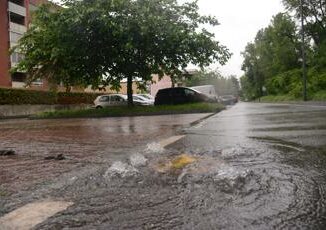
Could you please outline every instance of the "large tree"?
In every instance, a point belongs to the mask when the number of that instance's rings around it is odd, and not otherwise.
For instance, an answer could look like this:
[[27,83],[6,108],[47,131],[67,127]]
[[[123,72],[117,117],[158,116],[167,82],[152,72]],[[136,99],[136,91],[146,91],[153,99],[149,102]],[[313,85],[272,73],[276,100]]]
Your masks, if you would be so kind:
[[326,38],[326,0],[287,0],[283,0],[283,3],[286,7],[290,11],[295,13],[295,15],[299,20],[301,17],[301,1],[303,5],[303,16],[305,23],[306,31],[308,35],[312,38],[318,47]]
[[203,68],[215,61],[224,64],[230,56],[228,49],[214,40],[214,35],[202,27],[206,24],[214,26],[219,24],[215,18],[207,16],[201,16],[198,12],[197,1],[181,4],[174,0],[65,0],[65,7],[51,13],[48,8],[44,7],[36,13],[33,25],[17,47],[26,54],[25,60],[20,63],[17,68],[26,70],[31,78],[47,78],[54,82],[65,82],[69,84],[89,84],[96,86],[100,83],[117,85],[122,78],[127,78],[128,86],[128,102],[132,105],[132,80],[137,77],[145,81],[151,81],[151,75],[155,73],[161,75],[166,74],[176,77],[181,75],[183,69],[190,63]]
[[[326,0],[302,0],[303,11],[303,15],[305,31],[307,38],[309,44],[311,40],[313,41],[312,50],[313,52],[311,56],[309,56],[309,63],[312,68],[317,68],[319,72],[323,73],[326,69],[326,60],[325,56],[326,46]],[[289,11],[294,13],[297,19],[300,20],[301,18],[301,7],[300,0],[283,0],[284,4]]]
[[272,19],[271,24],[267,27],[258,31],[254,42],[247,45],[244,52],[242,54],[244,58],[242,66],[246,76],[243,82],[245,82],[247,88],[251,85],[252,89],[250,91],[250,97],[258,97],[262,96],[264,87],[266,87],[266,83],[272,78],[282,73],[299,67],[300,65],[299,61],[300,53],[300,44],[298,40],[298,36],[295,23],[288,14],[279,13]]

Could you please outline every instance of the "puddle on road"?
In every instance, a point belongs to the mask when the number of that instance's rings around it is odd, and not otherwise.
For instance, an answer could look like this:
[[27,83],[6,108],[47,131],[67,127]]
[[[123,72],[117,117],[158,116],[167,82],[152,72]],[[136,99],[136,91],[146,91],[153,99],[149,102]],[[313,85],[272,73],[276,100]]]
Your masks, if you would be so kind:
[[250,137],[253,139],[259,140],[273,147],[278,148],[281,150],[290,151],[296,151],[303,152],[305,151],[303,147],[304,146],[299,145],[299,144],[287,141],[285,141],[281,139],[270,137]]
[[[181,151],[174,149],[164,149],[154,143],[142,151],[132,153],[123,161],[117,161],[105,167],[100,168],[90,176],[76,180],[69,187],[72,196],[80,195],[84,198],[82,204],[64,220],[59,219],[63,225],[58,225],[54,222],[53,226],[82,226],[86,229],[96,228],[94,221],[102,227],[120,228],[124,227],[129,229],[142,228],[145,223],[158,228],[211,229],[242,229],[246,228],[259,229],[265,229],[267,225],[272,229],[291,228],[297,226],[310,227],[316,229],[323,224],[326,211],[325,205],[324,178],[315,171],[311,171],[284,163],[283,159],[284,155],[279,149],[269,148],[270,144],[259,142],[256,149],[240,146],[203,152],[189,151]],[[90,219],[83,218],[91,212]],[[45,223],[40,229],[48,227]],[[297,158],[303,159],[301,153]]]
[[[177,183],[186,188],[184,192],[191,197],[192,207],[196,210],[204,200],[211,200],[211,213],[219,214],[212,210],[221,210],[221,205],[229,216],[221,215],[220,218],[242,218],[243,224],[252,221],[252,226],[265,227],[267,219],[270,227],[281,228],[295,225],[299,223],[303,226],[308,226],[309,220],[313,221],[311,226],[318,226],[325,221],[323,217],[326,213],[325,199],[326,195],[324,190],[325,182],[315,171],[304,170],[293,165],[285,164],[284,159],[284,152],[290,151],[304,153],[303,147],[290,143],[280,143],[274,140],[259,141],[258,148],[249,148],[238,146],[231,148],[200,153],[193,153],[185,155],[195,160],[176,171],[172,166],[173,158],[162,159],[150,164],[152,170],[166,174],[174,175]],[[302,156],[295,157],[303,160]],[[221,201],[219,196],[226,199]],[[276,148],[267,148],[271,145]]]

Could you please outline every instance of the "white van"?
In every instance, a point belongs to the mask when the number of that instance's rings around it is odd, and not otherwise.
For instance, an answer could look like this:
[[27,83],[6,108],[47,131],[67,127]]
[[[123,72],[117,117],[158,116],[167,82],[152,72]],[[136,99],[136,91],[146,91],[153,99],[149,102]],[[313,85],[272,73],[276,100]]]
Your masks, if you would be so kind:
[[199,86],[195,86],[191,87],[190,88],[200,92],[215,100],[216,101],[218,101],[218,96],[215,90],[215,87],[212,85],[203,85]]

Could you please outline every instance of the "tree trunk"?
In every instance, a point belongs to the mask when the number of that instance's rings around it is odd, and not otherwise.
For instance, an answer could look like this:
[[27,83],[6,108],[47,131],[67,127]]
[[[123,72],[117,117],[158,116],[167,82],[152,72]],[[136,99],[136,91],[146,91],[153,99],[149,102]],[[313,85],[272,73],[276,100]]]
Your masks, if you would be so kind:
[[132,76],[128,76],[127,79],[127,92],[128,102],[128,106],[133,106],[133,99],[132,94],[133,96],[132,83]]
[[175,88],[175,81],[174,77],[171,77],[171,87],[174,88]]
[[65,88],[66,92],[66,93],[70,93],[71,91],[71,86],[67,85],[66,86],[66,90]]

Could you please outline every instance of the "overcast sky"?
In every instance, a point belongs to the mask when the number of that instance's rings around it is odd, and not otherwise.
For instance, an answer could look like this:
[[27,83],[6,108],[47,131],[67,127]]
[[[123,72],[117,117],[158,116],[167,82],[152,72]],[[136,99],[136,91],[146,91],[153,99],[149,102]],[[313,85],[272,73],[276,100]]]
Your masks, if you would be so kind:
[[259,29],[268,26],[273,15],[285,10],[280,0],[203,0],[199,0],[199,5],[201,13],[207,15],[207,14],[216,16],[220,23],[220,26],[214,27],[211,31],[215,33],[216,39],[229,48],[233,55],[229,62],[224,66],[219,68],[223,75],[228,75],[234,74],[239,77],[242,75],[241,66],[243,60],[240,53],[243,51],[247,43],[254,40],[254,38]]
[[[210,31],[215,33],[216,39],[229,48],[233,55],[227,64],[219,69],[223,75],[236,75],[239,77],[242,75],[241,66],[243,60],[240,53],[243,51],[247,43],[253,40],[258,30],[268,25],[273,15],[284,10],[280,0],[203,0],[199,0],[199,5],[201,14],[216,16],[220,23],[220,25],[210,30]],[[61,0],[52,0],[59,3]],[[217,65],[212,66],[214,69]],[[179,0],[182,2],[187,0]]]

